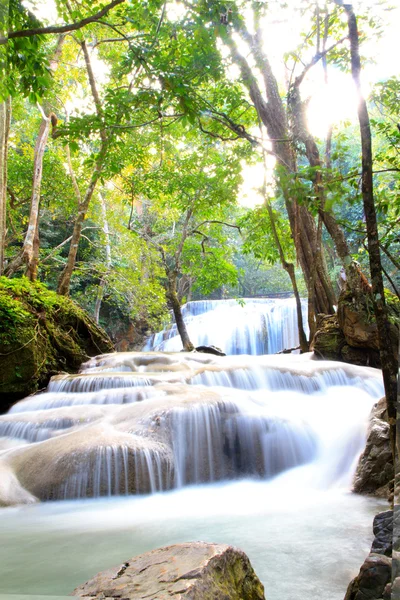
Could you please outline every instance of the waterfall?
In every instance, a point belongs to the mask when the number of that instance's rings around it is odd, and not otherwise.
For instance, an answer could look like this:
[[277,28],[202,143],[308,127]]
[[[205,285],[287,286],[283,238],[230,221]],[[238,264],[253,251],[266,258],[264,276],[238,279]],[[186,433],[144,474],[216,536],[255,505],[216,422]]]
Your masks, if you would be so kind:
[[[318,600],[327,591],[332,600],[342,600],[347,584],[368,552],[371,515],[378,510],[375,500],[348,493],[359,455],[364,448],[371,406],[384,394],[380,370],[313,358],[312,354],[273,355],[274,351],[298,344],[293,301],[250,300],[243,309],[234,301],[189,303],[183,310],[195,343],[220,345],[230,356],[197,353],[150,351],[109,354],[91,358],[76,375],[62,374],[52,378],[46,390],[16,403],[6,415],[0,415],[0,506],[44,503],[0,511],[0,561],[3,565],[0,598],[33,593],[36,597],[62,597],[97,572],[150,549],[191,539],[220,540],[240,547],[249,555],[272,600],[303,599]],[[170,344],[180,344],[173,330],[157,334],[149,344],[171,350]],[[315,548],[319,548],[317,560],[327,568],[315,570]]]
[[312,474],[312,481],[324,486],[350,484],[357,456],[363,448],[368,415],[374,402],[383,394],[381,375],[376,369],[326,361],[313,361],[311,355],[216,356],[198,353],[131,353],[127,352],[96,357],[83,365],[79,374],[55,376],[45,392],[21,401],[0,418],[0,468],[4,483],[0,490],[0,503],[7,504],[35,499],[50,500],[150,493],[196,484],[247,478],[265,480],[303,468]]
[[[235,300],[206,300],[190,302],[182,306],[182,313],[188,330],[189,336],[196,347],[202,345],[213,345],[219,348],[226,354],[232,355],[241,354],[259,355],[266,354],[272,354],[288,348],[293,348],[299,345],[295,299],[266,299],[245,299],[239,302]],[[176,352],[181,350],[182,346],[175,324],[173,326],[151,336],[145,346],[144,350]],[[303,299],[302,304],[304,327],[307,327],[307,302]]]

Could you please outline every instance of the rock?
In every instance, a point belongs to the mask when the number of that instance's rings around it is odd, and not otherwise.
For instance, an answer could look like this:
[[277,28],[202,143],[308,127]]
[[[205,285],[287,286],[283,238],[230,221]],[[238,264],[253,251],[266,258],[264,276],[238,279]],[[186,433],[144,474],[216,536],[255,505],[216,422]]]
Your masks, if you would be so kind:
[[217,346],[210,345],[212,346],[199,346],[194,349],[198,352],[205,353],[207,353],[219,356],[226,356],[226,355],[221,349],[216,347]]
[[113,352],[113,346],[107,335],[91,318],[88,314],[69,298],[58,295],[39,282],[32,283],[26,278],[10,279],[0,276],[0,413],[4,411],[17,400],[34,392],[47,385],[51,376],[60,371],[77,372],[82,361],[101,352]]
[[400,600],[400,577],[396,577],[393,581],[391,588],[391,600]]
[[374,316],[372,302],[366,297],[361,301],[354,302],[351,293],[345,292],[340,295],[338,306],[338,321],[341,329],[348,344],[353,347],[370,348],[379,350],[377,326],[374,320]]
[[349,585],[344,600],[389,600],[391,592],[392,559],[386,556],[379,554],[370,554],[365,561],[360,570],[359,574]]
[[[366,349],[379,352],[379,345],[377,327],[375,320],[374,311],[371,297],[368,295],[363,295],[356,298],[348,291],[343,291],[339,297],[337,314],[339,326],[343,333],[346,341],[349,347]],[[385,294],[390,323],[390,340],[386,341],[391,344],[395,356],[397,361],[399,339],[398,324],[400,320],[400,305],[398,299],[392,293]]]
[[152,551],[131,559],[121,565],[98,574],[91,580],[75,589],[71,595],[75,597],[96,600],[104,599],[115,600],[143,600],[144,598],[162,600],[172,599],[177,600],[261,600],[265,599],[263,586],[256,575],[246,554],[240,550],[227,545],[201,542],[193,542],[169,546]]
[[[380,368],[380,361],[377,328],[375,321],[374,312],[370,295],[366,294],[355,297],[348,291],[342,291],[339,298],[337,314],[331,315],[321,314],[317,316],[317,330],[311,345],[317,359],[337,360],[362,366],[369,366]],[[400,321],[400,303],[397,298],[389,292],[385,292],[390,322],[390,343],[397,361],[399,340],[398,325]]]
[[[395,561],[393,552],[393,560],[392,557],[393,535],[393,511],[389,510],[378,514],[375,517],[373,526],[374,538],[370,553],[363,564],[357,577],[350,582],[344,600],[389,600],[395,597],[399,597],[400,587],[395,578],[397,573],[393,571],[394,583],[392,587],[392,571]],[[395,587],[397,590],[397,595],[393,594]]]
[[373,528],[373,532],[375,537],[372,544],[371,551],[377,554],[382,554],[390,557],[392,556],[393,542],[393,510],[389,510],[378,514],[374,517]]
[[316,358],[324,360],[336,360],[356,365],[378,367],[380,366],[379,351],[369,348],[353,347],[349,345],[339,323],[338,315],[329,315],[319,314],[317,320],[317,330],[314,337],[312,345]]
[[394,477],[394,470],[389,435],[389,425],[386,420],[386,411],[385,398],[382,398],[374,407],[371,413],[369,429],[368,428],[366,447],[359,460],[354,480],[353,490],[357,493],[362,493],[378,495],[387,498],[389,494],[389,487]]
[[317,329],[313,341],[313,349],[317,357],[324,360],[341,360],[341,350],[345,343],[345,339],[338,322],[337,315],[329,315],[319,314],[317,321]]

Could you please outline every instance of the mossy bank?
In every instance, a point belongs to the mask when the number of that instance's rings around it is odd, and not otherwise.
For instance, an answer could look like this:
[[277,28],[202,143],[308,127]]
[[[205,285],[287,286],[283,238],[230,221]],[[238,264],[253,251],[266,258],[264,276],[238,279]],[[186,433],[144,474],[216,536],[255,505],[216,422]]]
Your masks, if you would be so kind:
[[101,353],[113,351],[113,345],[107,334],[97,325],[85,311],[69,298],[58,295],[39,282],[32,283],[26,278],[9,279],[5,277],[0,277],[0,412],[6,411],[13,402],[45,386],[51,376],[61,371],[76,372],[83,361],[90,357]]

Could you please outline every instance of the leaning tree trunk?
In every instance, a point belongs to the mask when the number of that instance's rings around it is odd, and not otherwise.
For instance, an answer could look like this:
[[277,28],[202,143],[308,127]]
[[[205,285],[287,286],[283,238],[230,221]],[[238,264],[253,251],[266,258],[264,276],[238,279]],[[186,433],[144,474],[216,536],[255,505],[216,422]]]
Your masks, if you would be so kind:
[[83,226],[90,203],[97,184],[101,176],[107,149],[107,144],[103,144],[101,149],[98,155],[96,163],[90,182],[83,199],[78,208],[78,213],[74,225],[67,261],[58,283],[58,293],[62,295],[68,295],[69,293],[71,278],[76,264],[77,254]]
[[[26,274],[32,282],[37,279],[38,266],[39,260],[39,221],[40,197],[43,169],[43,159],[48,139],[50,129],[52,113],[47,109],[48,116],[44,110],[39,106],[42,116],[34,152],[34,163],[32,185],[32,190],[28,228],[20,254],[10,263],[6,270],[6,274],[9,276],[16,272],[21,266],[26,265]],[[57,45],[49,66],[51,72],[54,73],[58,65],[66,35],[59,35]]]
[[[239,32],[250,45],[254,60],[262,75],[265,87],[266,99],[262,93],[257,80],[246,58],[240,53],[232,36],[228,31],[224,39],[230,49],[233,60],[240,68],[243,81],[248,88],[251,99],[255,107],[260,120],[266,128],[278,166],[278,179],[284,197],[293,239],[295,244],[298,259],[310,294],[310,284],[315,263],[317,248],[316,238],[317,233],[314,219],[305,206],[299,204],[296,198],[292,195],[290,181],[296,171],[296,159],[289,136],[287,115],[279,93],[278,86],[267,57],[262,50],[261,31],[257,30],[254,36],[240,28]],[[315,299],[315,312],[333,313],[336,300],[332,285],[329,278],[323,255],[317,263],[314,289],[311,294]]]
[[[97,115],[103,126],[100,131],[101,145],[90,181],[85,193],[83,200],[79,202],[78,213],[75,221],[67,261],[59,279],[57,290],[59,294],[65,295],[69,294],[71,278],[76,264],[77,255],[82,229],[91,200],[102,172],[109,141],[104,126],[104,117],[100,97],[98,92],[88,49],[84,39],[80,44],[83,52],[89,83]],[[73,183],[76,190],[76,183],[73,176]],[[80,193],[78,193],[78,201],[80,197]]]
[[366,226],[374,310],[377,326],[381,360],[387,407],[388,416],[391,432],[392,451],[395,459],[397,385],[398,365],[391,343],[390,326],[385,300],[378,232],[378,228],[373,189],[373,173],[372,142],[369,116],[366,102],[362,94],[360,77],[361,73],[361,64],[359,52],[359,36],[356,16],[350,3],[342,6],[347,14],[351,56],[351,69],[359,100],[358,111],[361,138],[362,160],[362,193]]
[[192,351],[195,349],[189,337],[183,317],[180,303],[177,292],[177,274],[173,272],[167,273],[168,279],[168,284],[167,297],[171,304],[175,319],[177,328],[182,342],[183,348],[186,351]]
[[39,240],[38,236],[40,200],[40,196],[43,168],[43,158],[48,138],[50,127],[50,119],[43,113],[35,146],[34,155],[34,163],[30,212],[28,227],[21,253],[14,259],[6,270],[6,274],[9,276],[16,272],[21,266],[25,264],[27,269],[26,274],[32,282],[37,279],[38,255],[38,248]]
[[6,100],[0,103],[0,275],[2,274],[4,269],[5,251],[6,229],[6,210],[7,188],[7,168],[8,142],[11,114],[11,99],[7,98]]

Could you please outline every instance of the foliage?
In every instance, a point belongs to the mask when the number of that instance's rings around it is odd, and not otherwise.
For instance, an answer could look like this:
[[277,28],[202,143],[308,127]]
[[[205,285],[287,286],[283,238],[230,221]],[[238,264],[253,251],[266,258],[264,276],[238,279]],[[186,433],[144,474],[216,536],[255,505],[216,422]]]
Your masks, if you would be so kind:
[[[221,287],[233,294],[240,290],[287,289],[287,275],[277,275],[279,258],[266,206],[250,211],[238,211],[236,204],[242,179],[243,165],[262,159],[256,151],[256,110],[224,44],[230,31],[243,32],[250,8],[268,10],[267,3],[232,1],[228,12],[223,1],[186,2],[176,14],[160,0],[131,0],[115,8],[102,23],[94,23],[66,38],[56,73],[50,78],[48,65],[57,41],[55,36],[34,36],[12,39],[7,47],[9,68],[0,96],[14,95],[8,166],[9,175],[7,257],[10,261],[19,250],[28,222],[34,147],[41,116],[34,103],[39,100],[58,116],[58,126],[44,154],[40,230],[40,276],[53,290],[66,261],[69,238],[79,205],[76,189],[83,198],[100,150],[100,131],[107,135],[107,151],[98,186],[106,199],[109,242],[104,232],[104,221],[96,190],[83,227],[76,268],[72,279],[71,296],[90,312],[94,311],[100,283],[104,283],[103,310],[99,319],[106,327],[110,314],[157,328],[167,313],[166,289],[172,272],[196,294],[208,295]],[[292,145],[299,157],[296,173],[281,173],[277,181],[316,218],[321,204],[313,185],[320,170],[325,191],[324,206],[344,227],[352,255],[366,268],[365,229],[360,190],[360,153],[357,129],[346,121],[333,130],[330,164],[317,169],[307,166],[303,144]],[[393,262],[400,251],[398,229],[400,209],[399,180],[399,79],[391,78],[373,90],[376,201],[385,270],[397,285],[400,281]],[[296,8],[279,6],[280,11],[294,10],[303,28],[300,45],[294,45],[283,58],[293,80],[314,57],[323,29],[325,8],[306,0]],[[329,14],[328,46],[338,44],[326,55],[329,69],[349,70],[349,45],[342,41],[347,26],[337,5],[331,0],[325,4]],[[297,258],[279,185],[271,195],[274,220],[286,258],[293,263]],[[60,22],[79,21],[102,7],[101,1],[66,2],[56,2]],[[20,0],[11,0],[9,30],[13,31],[41,25]],[[95,108],[80,45],[85,39],[96,74],[101,111]],[[380,30],[376,13],[371,6],[370,15],[359,17],[364,38]],[[341,267],[326,233],[322,234],[331,272],[336,275]],[[106,261],[106,245],[111,247],[111,266]],[[322,157],[326,142],[317,140]],[[288,92],[281,81],[282,97]]]

